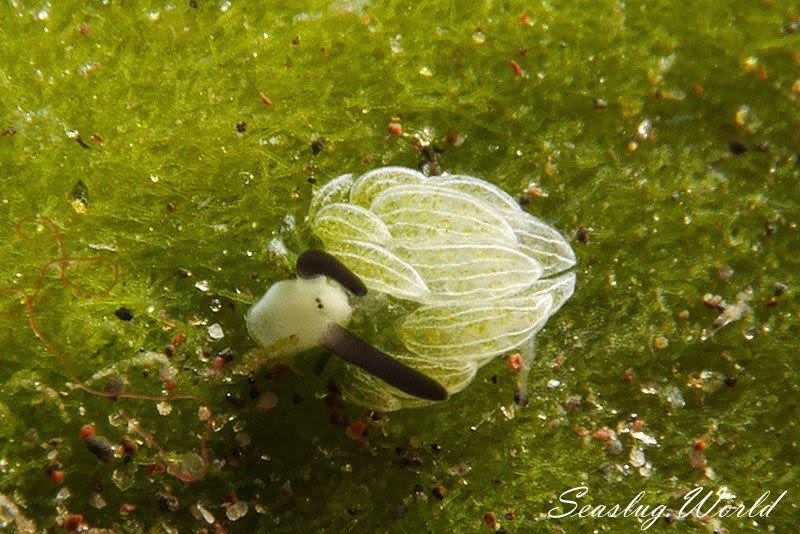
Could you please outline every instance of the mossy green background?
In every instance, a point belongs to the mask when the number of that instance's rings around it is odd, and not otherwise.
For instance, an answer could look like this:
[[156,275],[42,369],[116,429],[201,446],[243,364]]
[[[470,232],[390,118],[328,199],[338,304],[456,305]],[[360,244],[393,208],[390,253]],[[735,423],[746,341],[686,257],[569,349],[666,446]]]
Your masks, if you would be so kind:
[[[171,415],[160,416],[154,403],[124,399],[115,403],[71,388],[64,368],[34,335],[23,312],[0,317],[0,488],[40,530],[56,525],[68,513],[81,513],[89,525],[127,531],[212,528],[191,513],[198,501],[229,531],[488,531],[484,513],[496,513],[498,527],[513,532],[636,531],[636,519],[546,519],[562,491],[585,483],[591,504],[625,504],[642,489],[647,504],[680,508],[682,489],[726,487],[748,503],[766,491],[789,492],[768,519],[722,519],[728,530],[794,530],[800,517],[798,455],[800,207],[800,47],[797,2],[520,2],[314,2],[289,7],[283,2],[9,2],[0,7],[0,286],[30,291],[40,268],[54,257],[54,243],[45,231],[24,242],[13,233],[16,221],[39,214],[56,222],[70,257],[103,256],[119,265],[120,281],[106,297],[84,298],[62,285],[51,268],[35,310],[39,325],[83,378],[149,350],[158,352],[180,331],[188,336],[176,355],[178,391],[198,395],[224,422],[208,441],[212,462],[208,476],[187,486],[168,474],[147,475],[144,465],[159,461],[156,449],[141,445],[131,488],[122,492],[111,479],[122,460],[100,465],[78,436],[88,422],[115,444],[127,432],[112,416],[122,408],[170,452],[198,451],[198,401],[174,401]],[[579,259],[577,293],[540,334],[539,355],[530,379],[532,402],[509,419],[516,379],[502,358],[484,368],[468,390],[433,408],[391,413],[382,428],[368,424],[366,448],[358,448],[326,410],[314,354],[301,358],[297,373],[278,379],[261,372],[252,386],[244,376],[211,377],[198,349],[232,347],[241,357],[253,346],[242,326],[248,300],[288,273],[267,260],[266,247],[287,212],[303,216],[315,183],[386,164],[418,167],[424,158],[411,142],[386,132],[394,120],[410,135],[428,130],[443,170],[483,177],[517,196],[533,181],[549,196],[532,198],[528,209],[568,235]],[[622,454],[610,454],[591,435],[599,427],[623,428],[635,412],[659,445],[643,448],[652,474],[625,467],[634,439],[621,433]],[[703,340],[719,313],[700,302],[707,292],[733,303],[748,286],[753,291],[745,317]],[[122,371],[129,391],[161,394],[157,370],[138,365]],[[110,273],[86,263],[68,271],[77,283],[102,288]],[[248,515],[231,523],[222,504],[231,490],[250,505]],[[670,525],[662,518],[651,531],[705,530],[709,525],[692,518]],[[683,392],[684,408],[641,390],[671,385]],[[250,388],[277,393],[278,407],[259,413]],[[88,210],[79,215],[70,203],[78,180],[88,188]],[[713,473],[689,463],[696,439],[708,443],[703,455]],[[65,479],[57,486],[44,473],[51,455],[64,466]],[[176,512],[161,511],[157,496],[168,491],[180,500]],[[220,323],[226,338],[213,342],[205,331],[210,323]],[[0,311],[13,312],[17,299],[4,292]],[[346,405],[344,418],[364,419],[366,411]],[[108,506],[96,510],[88,501],[98,489]],[[131,323],[114,317],[120,305],[134,311]],[[641,140],[636,128],[651,120],[653,135]],[[577,411],[564,410],[572,395],[584,398]],[[716,274],[725,265],[734,270],[727,283]],[[322,136],[326,147],[315,155],[310,144]],[[442,501],[431,492],[439,484],[449,491]],[[119,513],[123,502],[137,506],[130,516]],[[575,238],[580,227],[588,229],[588,243]],[[55,497],[66,487],[71,495],[57,504]],[[748,148],[736,156],[730,143]],[[777,283],[789,289],[775,298]]]

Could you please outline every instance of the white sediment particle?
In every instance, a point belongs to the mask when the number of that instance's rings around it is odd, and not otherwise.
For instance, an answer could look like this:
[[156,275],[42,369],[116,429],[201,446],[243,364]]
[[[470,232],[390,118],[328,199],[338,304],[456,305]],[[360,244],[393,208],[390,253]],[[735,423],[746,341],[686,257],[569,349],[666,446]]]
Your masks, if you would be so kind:
[[650,462],[646,462],[644,465],[639,468],[639,474],[644,477],[649,477],[652,473],[652,465]]
[[645,456],[643,450],[637,447],[631,449],[629,456],[629,459],[632,466],[637,468],[643,466],[645,463]]
[[227,508],[226,513],[227,518],[231,521],[236,521],[248,514],[249,508],[247,502],[243,501],[237,501],[231,505]]
[[224,338],[225,335],[223,329],[219,323],[214,323],[209,326],[207,330],[208,334],[212,339],[217,340]]
[[637,130],[637,134],[640,139],[644,140],[648,139],[652,129],[652,121],[649,119],[645,119],[638,125]]
[[213,514],[200,503],[198,502],[195,507],[199,515],[204,521],[210,525],[215,522],[215,518]]
[[112,244],[98,243],[90,243],[86,246],[93,250],[102,251],[117,252],[118,250],[117,246]]
[[738,294],[736,303],[731,305],[724,302],[721,304],[724,308],[722,312],[717,318],[715,322],[718,330],[728,325],[733,322],[741,320],[749,309],[749,301],[752,296],[752,290],[749,288]]
[[100,492],[95,492],[90,496],[89,501],[90,506],[96,509],[101,509],[106,507],[107,503]]
[[276,237],[271,240],[267,246],[267,250],[268,254],[271,258],[284,258],[288,255],[288,251],[283,241],[278,237]]
[[390,49],[393,54],[398,54],[402,52],[403,48],[401,43],[401,39],[402,35],[398,34],[390,41]]
[[645,394],[651,395],[655,395],[659,393],[660,388],[656,385],[651,383],[646,385],[641,388],[641,392]]
[[658,442],[655,438],[640,431],[635,432],[631,432],[631,436],[640,441],[641,441],[647,445],[657,445]]
[[685,405],[685,401],[680,390],[677,386],[670,384],[665,387],[662,393],[663,397],[672,407],[677,408],[683,408]]
[[195,283],[195,288],[203,292],[207,292],[209,289],[209,284],[207,280],[201,280]]

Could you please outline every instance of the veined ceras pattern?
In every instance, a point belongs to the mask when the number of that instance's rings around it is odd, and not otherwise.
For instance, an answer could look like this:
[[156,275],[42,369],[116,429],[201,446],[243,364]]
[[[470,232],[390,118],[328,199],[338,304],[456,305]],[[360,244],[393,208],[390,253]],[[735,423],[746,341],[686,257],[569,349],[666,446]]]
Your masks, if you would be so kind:
[[359,176],[342,175],[325,184],[314,194],[305,223],[317,246],[298,256],[296,279],[276,283],[247,314],[247,327],[252,336],[276,356],[287,356],[322,345],[341,357],[329,369],[347,400],[385,411],[437,402],[469,385],[479,368],[497,356],[519,348],[526,359],[532,358],[536,334],[573,293],[576,275],[566,271],[575,265],[575,255],[564,237],[549,225],[523,211],[513,198],[487,181],[463,175],[428,177],[412,169],[386,166]]

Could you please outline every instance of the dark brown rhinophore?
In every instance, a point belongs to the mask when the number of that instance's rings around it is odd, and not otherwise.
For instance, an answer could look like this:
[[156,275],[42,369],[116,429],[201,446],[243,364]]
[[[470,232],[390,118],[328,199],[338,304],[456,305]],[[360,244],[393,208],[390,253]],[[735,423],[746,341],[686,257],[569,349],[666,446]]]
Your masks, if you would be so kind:
[[367,293],[367,288],[360,278],[351,271],[337,259],[331,255],[321,250],[312,249],[304,252],[298,257],[296,264],[296,273],[299,278],[312,278],[320,275],[324,275],[336,281],[357,296],[365,296]]
[[441,384],[422,373],[402,363],[365,342],[354,334],[336,324],[330,324],[323,339],[323,345],[345,361],[361,368],[390,385],[408,394],[424,399],[434,401],[442,401],[448,399],[448,392]]

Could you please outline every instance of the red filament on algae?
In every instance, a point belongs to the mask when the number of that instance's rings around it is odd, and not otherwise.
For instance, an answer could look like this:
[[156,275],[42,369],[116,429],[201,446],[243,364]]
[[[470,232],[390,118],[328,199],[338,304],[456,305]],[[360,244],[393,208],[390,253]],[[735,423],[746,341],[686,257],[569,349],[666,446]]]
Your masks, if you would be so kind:
[[[9,311],[0,310],[0,317],[12,317],[24,312],[30,328],[34,334],[56,360],[75,387],[92,395],[108,398],[108,392],[89,387],[81,380],[64,353],[58,347],[44,332],[38,324],[36,312],[37,303],[46,289],[45,282],[48,273],[55,268],[60,281],[63,285],[77,294],[88,298],[108,296],[120,279],[119,267],[114,261],[100,256],[71,258],[67,253],[61,233],[55,223],[47,217],[38,216],[22,218],[13,228],[17,238],[24,242],[31,242],[31,238],[22,227],[27,223],[40,223],[52,234],[58,257],[45,262],[40,269],[30,292],[14,287],[0,288],[0,296],[15,295],[19,298],[19,305]],[[68,275],[68,267],[76,265],[90,265],[92,264],[106,266],[112,273],[112,280],[104,289],[93,291],[73,282]],[[199,446],[203,464],[201,471],[196,474],[181,471],[175,475],[185,483],[201,480],[208,472],[209,458],[207,442],[213,429],[210,416],[205,430],[200,438]],[[133,399],[158,402],[181,400],[192,400],[201,404],[205,404],[199,397],[189,394],[154,395],[119,391],[115,399]],[[156,448],[164,459],[168,459],[168,452],[156,443],[155,439],[134,423],[133,429],[141,435],[149,446]],[[134,421],[123,411],[119,412],[130,423]]]

